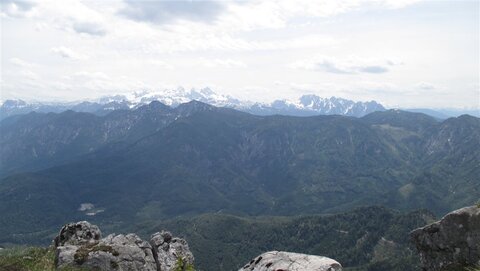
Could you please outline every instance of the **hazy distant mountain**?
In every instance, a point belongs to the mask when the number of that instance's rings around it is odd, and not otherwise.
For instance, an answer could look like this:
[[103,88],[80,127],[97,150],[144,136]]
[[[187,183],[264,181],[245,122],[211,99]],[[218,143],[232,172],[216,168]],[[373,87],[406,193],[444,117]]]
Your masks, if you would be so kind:
[[438,112],[447,115],[451,117],[457,117],[466,114],[477,117],[480,117],[480,108],[476,108],[478,109],[465,110],[453,109],[438,109]]
[[453,116],[449,115],[448,115],[435,110],[423,108],[412,108],[410,109],[403,109],[406,111],[426,114],[438,119],[446,119]]
[[0,107],[0,120],[4,119],[8,117],[32,112],[43,113],[58,113],[70,110],[78,112],[85,112],[94,113],[98,115],[105,115],[112,111],[120,109],[129,109],[130,103],[123,101],[99,103],[101,102],[92,102],[86,101],[75,103],[42,103],[40,102],[28,103],[22,100],[6,100]]
[[415,108],[416,109],[410,108],[412,109],[403,109],[407,111],[422,113],[432,116],[438,119],[446,119],[450,117],[456,117],[467,114],[472,116],[479,117],[480,117],[480,108],[475,110],[471,109],[437,109]]
[[[87,219],[86,214],[78,209],[82,203],[92,203],[100,214],[87,218],[99,224],[127,225],[133,222],[148,221],[184,215],[218,212],[254,215],[291,215],[338,211],[361,205],[379,204],[402,209],[427,208],[439,214],[473,203],[480,197],[478,182],[480,154],[480,119],[466,115],[441,122],[424,114],[393,110],[372,113],[362,118],[339,116],[294,117],[290,116],[257,116],[231,109],[214,107],[200,102],[192,102],[172,108],[157,102],[131,110],[117,110],[105,116],[69,111],[58,114],[44,114],[34,113],[6,119],[0,123],[2,167],[20,172],[0,180],[0,212],[4,219],[0,220],[0,235],[5,239],[31,237],[26,231],[34,222],[38,229],[50,230],[67,221]],[[36,167],[50,168],[35,172],[27,172]]]
[[340,115],[360,117],[372,112],[386,110],[383,106],[374,101],[366,102],[355,102],[350,100],[334,97],[328,98],[324,98],[314,95],[305,95],[301,97],[296,101],[281,100],[277,100],[271,103],[256,103],[248,101],[242,101],[227,95],[217,94],[209,88],[204,88],[199,90],[193,89],[188,91],[182,88],[159,91],[149,91],[135,92],[125,95],[116,95],[103,97],[94,101],[86,101],[74,103],[30,103],[20,100],[7,100],[0,108],[0,119],[15,115],[28,113],[33,111],[46,113],[51,112],[57,113],[69,110],[80,112],[88,112],[100,115],[104,115],[114,110],[123,109],[134,109],[154,101],[158,101],[166,105],[174,107],[187,102],[194,100],[218,107],[227,107],[258,115],[287,115],[302,116],[325,115]]

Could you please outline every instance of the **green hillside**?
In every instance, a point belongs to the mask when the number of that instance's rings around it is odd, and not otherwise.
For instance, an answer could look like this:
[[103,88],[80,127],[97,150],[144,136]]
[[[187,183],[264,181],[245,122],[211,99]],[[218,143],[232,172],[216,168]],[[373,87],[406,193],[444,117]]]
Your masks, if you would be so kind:
[[[359,206],[380,205],[403,210],[428,209],[439,215],[464,205],[473,204],[480,196],[480,151],[480,119],[468,116],[463,116],[439,122],[425,115],[395,110],[370,114],[361,119],[337,116],[298,117],[278,116],[260,117],[232,110],[217,108],[195,101],[175,110],[177,116],[168,124],[138,130],[132,141],[132,135],[104,146],[71,162],[35,172],[15,174],[0,180],[0,212],[4,216],[0,223],[0,243],[18,243],[43,242],[52,235],[60,224],[71,221],[88,219],[104,228],[121,230],[132,224],[215,212],[246,216],[273,215],[285,216],[342,212]],[[135,112],[140,116],[148,116],[147,120],[159,120],[170,111],[156,105],[154,109]],[[95,205],[91,211],[78,209],[86,203]],[[75,124],[70,123],[60,127],[67,129]],[[139,139],[140,130],[147,134]]]

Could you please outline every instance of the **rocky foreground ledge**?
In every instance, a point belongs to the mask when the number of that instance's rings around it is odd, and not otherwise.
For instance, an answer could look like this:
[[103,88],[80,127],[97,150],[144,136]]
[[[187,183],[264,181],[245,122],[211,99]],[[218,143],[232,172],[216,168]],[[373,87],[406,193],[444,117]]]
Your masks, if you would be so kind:
[[56,268],[73,267],[83,268],[87,270],[97,270],[108,271],[112,270],[147,271],[193,270],[194,257],[189,248],[187,243],[184,239],[173,237],[171,233],[166,231],[158,232],[151,236],[150,243],[139,238],[136,234],[118,235],[111,234],[104,238],[101,238],[101,232],[98,227],[85,221],[75,223],[71,223],[63,226],[59,234],[54,241],[54,245],[56,250],[55,259]]
[[415,230],[411,232],[411,237],[419,253],[422,266],[424,271],[435,271],[462,270],[466,267],[480,267],[480,210],[479,206],[470,206],[454,211],[446,215],[439,221],[421,228]]
[[[171,233],[166,231],[158,232],[152,235],[149,242],[144,241],[135,234],[119,235],[111,234],[103,238],[100,229],[86,221],[64,225],[53,242],[55,249],[55,265],[57,269],[72,267],[84,270],[121,271],[193,271],[194,258],[185,239],[173,237]],[[342,266],[336,261],[326,257],[278,251],[271,251],[258,256],[238,271],[342,271]]]

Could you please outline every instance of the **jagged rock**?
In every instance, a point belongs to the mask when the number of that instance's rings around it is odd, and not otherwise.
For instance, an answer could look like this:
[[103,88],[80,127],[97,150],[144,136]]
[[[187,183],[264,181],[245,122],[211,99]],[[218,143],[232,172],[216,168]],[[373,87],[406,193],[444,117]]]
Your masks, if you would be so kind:
[[411,232],[411,236],[420,255],[420,259],[424,270],[429,271],[433,271],[448,270],[470,266],[480,265],[480,208],[476,206],[471,206],[460,209],[450,213],[445,216],[439,221],[421,228],[415,230]]
[[296,271],[341,271],[342,267],[341,264],[334,260],[326,257],[311,255],[279,251],[271,251],[262,254],[253,259],[238,271],[271,271],[275,270]]
[[158,264],[158,270],[173,270],[180,262],[182,270],[189,266],[193,266],[194,259],[193,255],[190,250],[187,243],[184,239],[173,237],[171,233],[167,231],[161,231],[163,232],[158,232],[152,235],[150,243],[153,248],[153,252]]
[[54,240],[54,247],[69,245],[80,245],[97,242],[101,237],[101,232],[99,228],[95,225],[93,225],[86,221],[82,221],[75,223],[70,223],[63,226],[60,231],[58,236]]
[[[185,240],[173,237],[169,232],[163,231],[152,236],[151,244],[141,239],[136,234],[118,235],[111,234],[100,240],[100,230],[96,226],[84,221],[81,222],[68,224],[64,226],[54,241],[56,252],[55,262],[57,268],[61,268],[69,266],[85,268],[87,270],[97,270],[108,271],[112,270],[123,271],[134,271],[138,270],[153,271],[171,271],[176,269],[179,262],[185,267],[193,264],[193,256],[189,249]],[[155,249],[151,248],[153,244]]]

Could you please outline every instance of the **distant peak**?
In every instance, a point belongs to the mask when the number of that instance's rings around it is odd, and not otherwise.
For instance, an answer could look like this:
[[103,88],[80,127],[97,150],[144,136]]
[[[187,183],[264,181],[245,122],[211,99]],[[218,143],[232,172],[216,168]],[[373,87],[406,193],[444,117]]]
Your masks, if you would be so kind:
[[186,103],[180,104],[175,110],[184,116],[189,115],[196,112],[210,111],[214,109],[215,109],[215,107],[209,104],[204,103],[196,100],[193,100]]
[[153,101],[148,104],[144,105],[138,108],[141,110],[143,109],[150,110],[170,110],[172,109],[168,106],[158,101]]
[[8,99],[10,100],[5,100],[3,104],[2,103],[2,107],[11,107],[24,106],[28,104],[24,101],[19,99],[18,100]]

